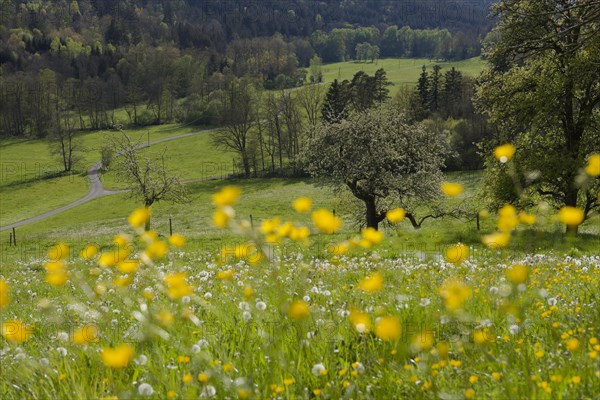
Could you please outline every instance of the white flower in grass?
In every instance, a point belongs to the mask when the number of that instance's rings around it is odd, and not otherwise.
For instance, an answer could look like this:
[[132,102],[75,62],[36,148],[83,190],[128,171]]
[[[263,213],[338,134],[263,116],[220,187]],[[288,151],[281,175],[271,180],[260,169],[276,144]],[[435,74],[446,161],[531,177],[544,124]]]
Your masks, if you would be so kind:
[[143,383],[138,386],[138,393],[142,396],[150,396],[154,393],[154,389],[153,388],[150,384],[146,383]]
[[212,397],[216,395],[216,391],[215,387],[211,385],[208,385],[204,387],[201,393],[201,397],[208,397],[208,398]]
[[326,371],[326,370],[325,366],[321,363],[318,363],[313,366],[311,371],[313,375],[318,376],[319,376],[324,372],[322,371]]

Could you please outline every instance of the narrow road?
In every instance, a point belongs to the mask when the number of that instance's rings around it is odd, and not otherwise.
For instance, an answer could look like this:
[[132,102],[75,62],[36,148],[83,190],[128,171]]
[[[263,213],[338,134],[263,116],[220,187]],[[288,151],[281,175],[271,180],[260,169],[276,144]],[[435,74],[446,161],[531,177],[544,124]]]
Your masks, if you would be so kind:
[[[100,179],[99,174],[103,163],[99,161],[88,169],[87,173],[90,183],[90,190],[85,196],[73,202],[66,205],[36,216],[19,221],[6,226],[0,227],[0,231],[3,231],[22,226],[37,222],[78,206],[95,199],[105,196],[126,192],[128,190],[107,190]],[[138,145],[137,148],[144,148],[156,144],[164,142],[183,138],[203,133],[212,132],[223,128],[213,128],[194,132],[190,132],[173,136],[158,139]]]

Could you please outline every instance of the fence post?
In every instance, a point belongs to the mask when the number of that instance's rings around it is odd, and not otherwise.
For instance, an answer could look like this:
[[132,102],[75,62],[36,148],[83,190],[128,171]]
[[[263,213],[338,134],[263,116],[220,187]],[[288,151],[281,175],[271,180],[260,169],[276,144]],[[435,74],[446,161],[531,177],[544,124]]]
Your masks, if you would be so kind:
[[12,229],[12,234],[13,242],[14,246],[17,246],[16,235],[16,231],[14,226]]
[[250,223],[252,228],[254,228],[253,219],[252,214],[249,215],[250,219]]
[[12,242],[13,240],[12,236],[12,232],[9,232],[9,247],[12,246]]
[[172,220],[173,219],[169,218],[169,228],[170,236],[174,235],[173,234],[172,224]]
[[476,221],[477,231],[481,230],[480,229],[480,216],[478,211],[476,214]]

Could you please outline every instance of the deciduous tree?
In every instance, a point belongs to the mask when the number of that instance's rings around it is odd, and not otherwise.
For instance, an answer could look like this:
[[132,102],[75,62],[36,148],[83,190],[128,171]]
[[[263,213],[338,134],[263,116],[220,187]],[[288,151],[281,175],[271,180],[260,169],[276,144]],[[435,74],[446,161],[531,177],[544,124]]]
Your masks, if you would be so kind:
[[384,107],[351,114],[348,118],[338,123],[320,125],[315,130],[304,153],[304,160],[311,175],[325,178],[333,186],[347,187],[355,197],[364,203],[366,225],[377,229],[379,224],[385,217],[386,210],[384,200],[405,203],[407,199],[430,200],[438,195],[445,150],[444,138],[427,129],[420,123],[410,125],[405,117],[396,110]]

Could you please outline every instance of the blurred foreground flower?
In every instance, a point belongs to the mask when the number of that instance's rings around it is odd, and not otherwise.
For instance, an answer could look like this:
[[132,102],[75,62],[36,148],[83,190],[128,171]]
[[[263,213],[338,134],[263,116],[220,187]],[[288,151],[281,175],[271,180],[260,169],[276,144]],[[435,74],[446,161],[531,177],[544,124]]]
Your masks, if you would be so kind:
[[510,233],[502,232],[495,232],[490,234],[482,236],[482,243],[488,247],[494,249],[502,248],[507,247],[510,241],[511,237]]
[[164,277],[164,281],[167,287],[167,292],[170,298],[174,299],[178,299],[189,295],[193,293],[193,288],[186,283],[187,273],[179,272],[181,273],[172,273],[168,274]]
[[399,321],[396,317],[388,316],[386,317],[381,317],[376,323],[375,328],[375,332],[376,336],[385,341],[390,341],[399,339],[401,335],[401,325]]
[[529,270],[527,266],[518,264],[510,268],[506,272],[507,279],[511,282],[515,284],[519,284],[524,283],[527,279],[529,275]]
[[306,318],[310,314],[310,310],[308,306],[304,301],[300,300],[296,300],[290,304],[288,311],[288,315],[295,320],[301,320]]
[[462,184],[449,182],[443,182],[441,185],[441,190],[446,196],[451,197],[455,197],[459,195],[464,192],[464,187]]
[[145,225],[150,216],[150,207],[146,208],[140,208],[136,209],[129,215],[128,220],[129,224],[134,228],[139,228]]
[[459,243],[459,244],[451,246],[447,249],[445,256],[446,261],[454,264],[459,265],[463,261],[469,257],[469,247],[463,244]]
[[293,207],[296,212],[301,213],[305,213],[309,211],[311,209],[312,205],[312,201],[310,198],[306,197],[300,197],[293,202]]
[[447,309],[454,312],[460,309],[466,300],[470,298],[472,294],[471,288],[457,278],[448,280],[439,288],[439,293],[442,298]]
[[17,320],[9,320],[7,321],[3,321],[1,327],[1,331],[2,335],[7,341],[19,344],[26,342],[32,334],[32,329],[24,325],[21,321]]
[[371,326],[371,322],[368,314],[362,312],[354,309],[350,311],[349,318],[353,326],[357,332],[361,333],[365,333],[369,332]]
[[314,224],[321,232],[329,234],[335,233],[342,225],[341,219],[336,216],[331,212],[325,209],[320,209],[313,212],[312,215],[312,219]]
[[384,281],[382,273],[377,272],[372,275],[365,278],[359,282],[359,288],[363,291],[370,293],[376,292],[382,290]]
[[0,309],[4,308],[8,304],[10,300],[9,295],[9,290],[8,285],[4,279],[0,279]]
[[516,148],[511,144],[505,144],[495,148],[494,153],[495,156],[501,163],[505,163],[511,159],[514,155],[516,151]]
[[581,209],[574,207],[568,206],[564,206],[559,210],[558,217],[561,222],[566,225],[571,226],[576,226],[580,224],[584,221],[584,213]]
[[132,360],[135,353],[133,347],[127,344],[122,344],[114,348],[109,348],[103,347],[101,355],[103,363],[108,367],[113,368],[124,368],[128,366]]
[[230,206],[234,204],[239,197],[241,193],[241,189],[236,186],[226,186],[217,193],[213,194],[212,199],[214,205],[221,206]]
[[387,211],[386,216],[388,220],[392,223],[397,223],[402,221],[405,217],[406,213],[404,209],[400,208],[396,208],[391,210]]
[[600,153],[593,153],[589,158],[585,170],[587,174],[594,177],[599,176],[600,176]]
[[98,330],[95,326],[87,325],[77,330],[73,333],[73,337],[72,339],[74,344],[78,345],[82,345],[92,343],[98,341]]

